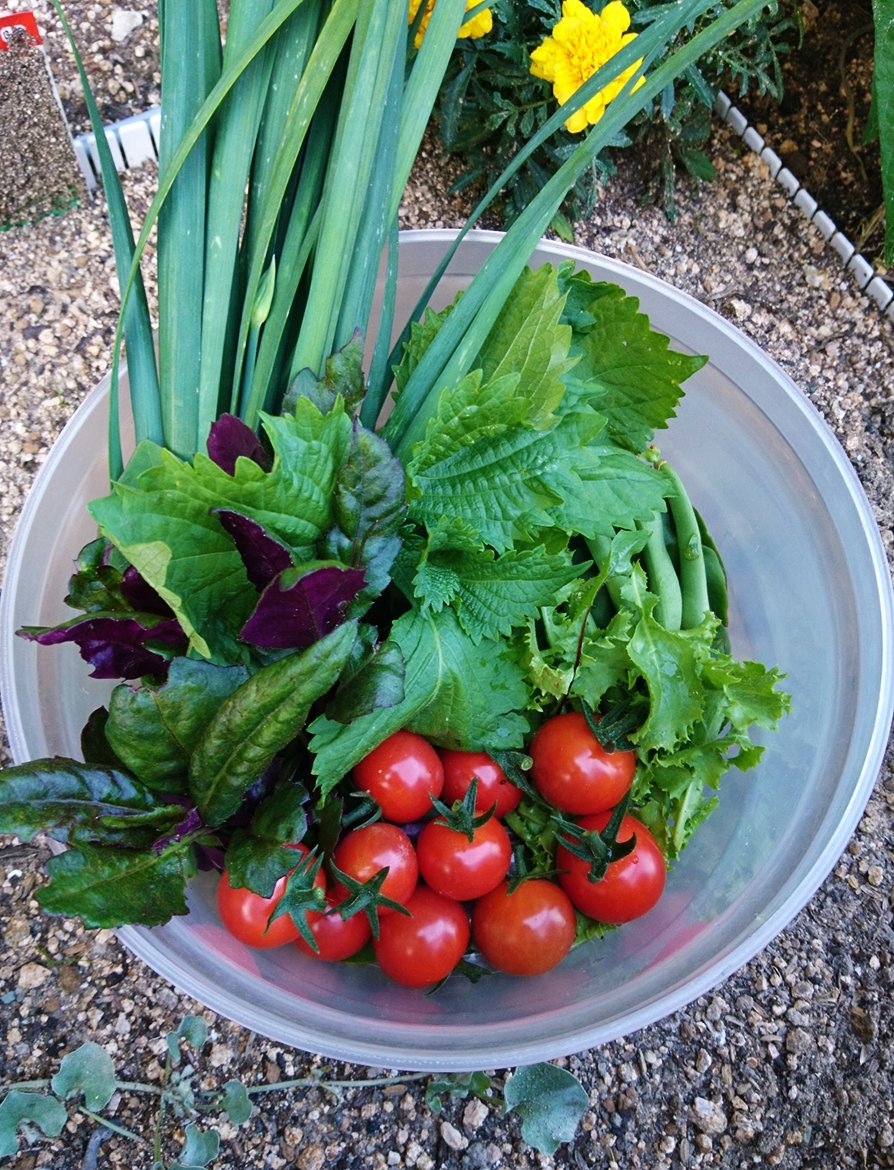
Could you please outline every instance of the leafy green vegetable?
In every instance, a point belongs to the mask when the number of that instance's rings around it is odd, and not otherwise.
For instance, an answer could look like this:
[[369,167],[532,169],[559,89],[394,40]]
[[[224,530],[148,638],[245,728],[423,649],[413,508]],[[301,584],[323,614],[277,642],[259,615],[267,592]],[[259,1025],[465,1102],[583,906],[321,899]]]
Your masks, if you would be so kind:
[[[444,748],[483,750],[515,767],[539,722],[567,703],[600,714],[638,754],[633,801],[669,857],[676,856],[713,807],[725,771],[754,766],[763,750],[754,730],[774,728],[789,706],[777,671],[732,657],[724,628],[727,594],[723,564],[678,475],[650,444],[676,411],[685,380],[704,360],[675,352],[639,311],[637,300],[562,265],[525,272],[465,375],[422,398],[401,458],[347,411],[357,400],[358,354],[351,345],[327,363],[325,375],[296,378],[287,415],[263,420],[272,462],[243,425],[230,419],[211,443],[222,463],[201,455],[187,463],[145,442],[110,496],[93,507],[106,539],[83,551],[70,592],[85,605],[125,609],[148,588],[167,601],[191,641],[190,652],[174,656],[164,677],[120,685],[84,734],[93,765],[44,761],[2,774],[0,828],[28,836],[41,828],[75,847],[50,863],[51,881],[39,897],[51,912],[78,913],[93,925],[162,921],[185,910],[185,883],[202,852],[225,864],[236,883],[268,897],[281,876],[291,874],[277,911],[305,924],[304,910],[319,903],[313,876],[345,830],[376,811],[352,790],[351,768],[392,733],[405,728]],[[556,838],[568,827],[519,772],[525,800],[511,816],[519,873],[552,873]],[[462,298],[414,328],[395,378],[406,386],[463,304]],[[380,894],[355,881],[350,898],[364,908]],[[309,862],[296,868],[297,842],[315,846]],[[143,584],[126,577],[131,557]]]
[[119,760],[150,788],[167,792],[186,792],[189,759],[208,722],[224,699],[230,696],[249,677],[246,668],[239,666],[225,667],[198,660],[180,657],[172,661],[166,681],[158,686],[146,683],[118,686],[112,693],[105,730],[106,739]]
[[115,845],[148,844],[178,820],[184,810],[178,805],[173,805],[124,772],[114,768],[90,766],[71,760],[53,758],[7,768],[0,772],[0,832],[16,835],[28,841],[38,832],[45,832],[57,841],[81,844],[99,841]]
[[302,729],[312,704],[333,686],[346,662],[356,637],[355,623],[345,623],[306,650],[293,653],[260,669],[224,701],[204,730],[190,759],[189,784],[199,809],[209,824],[220,824],[237,810],[247,789],[259,778],[278,753],[286,747]]
[[188,912],[185,895],[187,881],[195,874],[195,862],[189,847],[177,845],[158,852],[81,844],[53,858],[46,865],[51,881],[37,892],[38,901],[47,913],[79,916],[87,926],[113,928],[133,923],[157,925]]
[[310,724],[311,740],[309,745],[319,792],[323,798],[363,756],[394,731],[405,728],[430,737],[443,746],[482,750],[486,745],[521,746],[529,725],[523,713],[527,696],[521,668],[513,660],[508,643],[483,639],[474,641],[465,634],[449,608],[428,617],[412,611],[393,624],[390,638],[402,653],[405,665],[404,698],[400,703],[358,718],[345,726],[324,714]]

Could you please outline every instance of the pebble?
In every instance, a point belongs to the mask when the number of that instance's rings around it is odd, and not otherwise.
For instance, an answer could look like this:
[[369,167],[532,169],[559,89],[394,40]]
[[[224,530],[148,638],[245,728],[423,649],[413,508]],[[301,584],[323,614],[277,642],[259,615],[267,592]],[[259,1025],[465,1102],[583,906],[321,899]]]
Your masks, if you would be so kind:
[[144,17],[141,12],[116,7],[112,12],[110,22],[110,33],[113,41],[120,43],[127,40],[130,35],[143,24]]
[[695,1097],[692,1106],[692,1114],[695,1125],[703,1134],[716,1135],[725,1132],[728,1124],[727,1116],[721,1106],[714,1101],[701,1097]]

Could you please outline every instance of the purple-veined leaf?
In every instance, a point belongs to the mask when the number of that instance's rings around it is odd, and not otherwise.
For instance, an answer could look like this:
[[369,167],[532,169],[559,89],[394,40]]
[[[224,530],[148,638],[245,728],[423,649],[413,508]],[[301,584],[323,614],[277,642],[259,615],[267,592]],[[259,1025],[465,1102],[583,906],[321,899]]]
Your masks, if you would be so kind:
[[257,434],[239,418],[230,414],[223,414],[211,425],[207,443],[207,452],[212,461],[229,475],[235,474],[237,458],[242,457],[250,459],[265,470],[270,469],[270,459]]
[[248,517],[229,509],[218,509],[217,514],[222,526],[232,539],[243,562],[249,579],[256,589],[262,591],[281,573],[294,565],[290,553],[282,544],[269,535],[259,523]]
[[295,568],[287,570],[266,587],[255,610],[241,631],[241,640],[266,648],[306,648],[336,628],[344,619],[349,604],[364,586],[365,576],[363,570],[330,565],[326,565],[309,570]]

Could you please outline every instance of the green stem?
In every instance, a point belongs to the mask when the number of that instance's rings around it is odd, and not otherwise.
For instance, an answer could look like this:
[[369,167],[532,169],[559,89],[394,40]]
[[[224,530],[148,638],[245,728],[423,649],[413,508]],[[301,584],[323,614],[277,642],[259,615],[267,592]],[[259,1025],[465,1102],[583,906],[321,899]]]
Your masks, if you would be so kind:
[[96,1113],[88,1108],[80,1106],[78,1111],[82,1113],[96,1123],[109,1130],[142,1145],[149,1145],[147,1139],[117,1124],[106,1117]]
[[318,1088],[332,1090],[390,1086],[423,1080],[431,1076],[431,1073],[409,1073],[401,1076],[372,1078],[349,1080],[336,1080],[324,1081],[315,1077],[298,1078],[273,1084],[255,1086],[247,1088],[247,1095],[254,1096],[284,1090],[299,1088]]
[[141,1082],[117,1081],[117,1088],[124,1091],[145,1094],[160,1097],[163,1095],[163,1091],[159,1086],[151,1085]]

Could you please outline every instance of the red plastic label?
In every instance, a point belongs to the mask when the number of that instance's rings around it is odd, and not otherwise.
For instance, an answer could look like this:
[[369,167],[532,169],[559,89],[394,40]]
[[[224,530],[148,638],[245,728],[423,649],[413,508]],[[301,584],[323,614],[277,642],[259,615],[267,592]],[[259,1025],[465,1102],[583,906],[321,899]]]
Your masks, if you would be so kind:
[[0,51],[9,50],[9,39],[13,28],[21,28],[35,45],[40,45],[42,40],[35,16],[32,11],[24,11],[0,17]]

